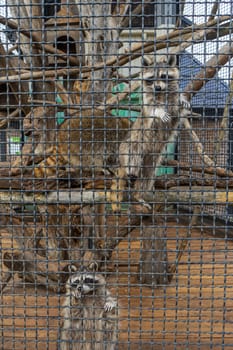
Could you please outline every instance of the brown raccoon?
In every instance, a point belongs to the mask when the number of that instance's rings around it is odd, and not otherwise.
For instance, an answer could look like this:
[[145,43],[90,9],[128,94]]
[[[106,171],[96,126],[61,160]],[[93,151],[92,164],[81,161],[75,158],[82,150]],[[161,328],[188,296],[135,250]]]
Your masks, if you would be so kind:
[[80,112],[80,117],[65,120],[58,130],[57,135],[56,144],[53,148],[50,156],[40,163],[34,170],[35,177],[39,178],[43,178],[54,175],[65,168],[72,168],[75,172],[76,176],[82,178],[86,173],[91,174],[116,167],[118,160],[118,151],[120,143],[125,137],[130,126],[130,121],[124,118],[118,118],[107,115],[105,116],[103,111],[90,109],[86,109]]
[[[50,156],[40,163],[34,169],[35,177],[42,179],[51,176],[57,176],[59,179],[59,170],[63,170],[67,168],[72,168],[77,178],[92,176],[95,173],[110,170],[116,166],[118,158],[118,150],[120,142],[126,135],[129,129],[130,123],[127,119],[108,116],[104,116],[104,112],[97,110],[85,110],[81,114],[80,118],[70,119],[65,120],[58,130],[57,135],[56,144],[53,148]],[[47,205],[45,206],[39,205],[38,208],[41,214],[42,222],[42,238],[39,244],[47,250],[50,258],[59,258],[67,256],[71,259],[73,258],[77,259],[81,252],[80,242],[84,240],[80,240],[79,227],[83,226],[82,233],[87,231],[83,220],[78,224],[80,217],[78,213],[80,209],[74,205]],[[96,216],[103,218],[102,213],[100,213]],[[101,204],[96,207],[102,208]],[[86,243],[87,237],[84,238]],[[74,221],[75,225],[71,225]]]
[[[179,92],[179,71],[176,65],[176,55],[171,55],[163,58],[155,67],[146,67],[142,72],[142,110],[141,114],[136,120],[132,126],[126,138],[121,144],[119,148],[119,159],[120,167],[118,170],[118,180],[113,181],[111,199],[112,203],[123,200],[123,190],[125,186],[125,178],[130,177],[137,179],[134,186],[135,190],[134,199],[143,202],[143,196],[146,191],[151,191],[154,183],[155,170],[159,165],[161,161],[161,154],[168,142],[176,133],[180,118],[188,114],[189,103],[186,99],[184,95]],[[113,210],[119,210],[119,204],[113,204]]]

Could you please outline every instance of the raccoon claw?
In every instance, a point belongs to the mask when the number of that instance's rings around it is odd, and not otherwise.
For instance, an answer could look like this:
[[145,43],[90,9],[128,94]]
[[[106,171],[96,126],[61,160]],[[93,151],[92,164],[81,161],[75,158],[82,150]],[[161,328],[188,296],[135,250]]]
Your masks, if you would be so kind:
[[182,107],[186,109],[190,109],[191,107],[190,103],[182,93],[180,96],[180,103]]
[[153,110],[153,117],[159,119],[163,122],[169,122],[171,118],[171,115],[164,110],[163,108],[159,107],[158,107]]
[[113,310],[117,305],[116,301],[112,300],[113,301],[109,301],[105,303],[104,308],[105,312],[109,312]]
[[171,115],[165,112],[164,115],[163,115],[160,117],[163,123],[164,122],[165,123],[170,121],[171,119]]
[[183,103],[182,101],[182,107],[186,109],[190,109],[191,107],[190,103],[188,101],[184,101]]

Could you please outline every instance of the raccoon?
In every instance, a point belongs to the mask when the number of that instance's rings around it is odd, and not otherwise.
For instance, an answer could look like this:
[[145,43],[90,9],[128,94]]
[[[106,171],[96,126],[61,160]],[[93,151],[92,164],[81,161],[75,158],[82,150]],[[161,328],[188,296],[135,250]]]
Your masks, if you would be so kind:
[[134,189],[134,200],[145,203],[142,197],[148,191],[152,190],[154,182],[155,170],[159,165],[161,161],[161,154],[167,143],[175,137],[180,119],[191,113],[189,111],[190,105],[185,96],[179,92],[179,70],[176,64],[176,55],[169,55],[161,59],[155,67],[148,66],[144,68],[141,75],[142,85],[142,111],[132,126],[126,137],[120,145],[119,150],[119,161],[118,178],[113,182],[112,187],[111,199],[113,206],[114,211],[118,211],[120,207],[117,202],[123,200],[123,191],[126,184],[125,179],[132,178],[135,180]]
[[59,170],[70,169],[74,170],[75,176],[80,179],[100,173],[115,174],[109,197],[114,211],[118,211],[122,200],[127,178],[132,178],[136,179],[134,188],[135,192],[134,198],[145,203],[140,192],[151,191],[154,181],[154,172],[161,160],[161,153],[167,142],[175,134],[180,118],[190,106],[184,95],[179,93],[179,71],[176,65],[176,55],[170,55],[160,61],[156,67],[144,67],[141,77],[143,95],[140,115],[133,124],[128,119],[109,116],[103,111],[96,109],[85,109],[80,112],[80,117],[65,120],[57,132],[57,139],[50,156],[39,164],[34,170],[35,177],[44,179],[49,176],[59,175]]
[[[130,125],[129,120],[110,116],[99,110],[84,109],[80,112],[80,116],[73,119],[66,119],[60,126],[57,132],[56,139],[56,143],[50,151],[50,155],[40,163],[33,169],[35,177],[40,180],[49,177],[57,177],[58,179],[67,171],[74,174],[77,180],[81,183],[83,178],[89,178],[93,179],[93,176],[101,175],[104,173],[108,174],[117,169],[119,144],[126,135]],[[60,205],[47,204],[45,205],[38,205],[38,210],[40,211],[42,223],[42,238],[40,241],[40,245],[52,259],[59,259],[68,255],[70,259],[77,259],[81,248],[80,231],[85,237],[86,226],[79,230],[78,219],[78,208],[74,205]],[[76,227],[71,225],[71,222],[76,222]],[[97,216],[103,217],[100,211]],[[99,204],[98,208],[102,207]]]
[[125,118],[118,118],[108,115],[100,110],[85,109],[80,112],[80,117],[65,120],[58,129],[56,143],[52,148],[50,156],[37,165],[34,169],[34,174],[36,178],[44,178],[58,174],[60,170],[72,169],[77,177],[80,179],[85,176],[92,176],[93,173],[107,172],[111,173],[111,169],[114,169],[118,163],[118,150],[120,143],[126,135],[129,129],[131,124],[129,120]]
[[114,350],[116,341],[117,314],[116,316],[117,302],[106,286],[106,281],[103,275],[99,273],[94,273],[87,270],[82,271],[78,271],[76,267],[72,265],[70,268],[71,274],[66,284],[66,294],[62,312],[63,320],[63,326],[61,332],[60,350]]

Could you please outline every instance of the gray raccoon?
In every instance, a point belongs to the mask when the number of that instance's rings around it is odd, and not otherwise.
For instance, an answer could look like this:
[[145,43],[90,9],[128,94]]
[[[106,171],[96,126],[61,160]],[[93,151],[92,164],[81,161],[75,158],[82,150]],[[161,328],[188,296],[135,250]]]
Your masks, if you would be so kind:
[[[176,64],[176,55],[170,55],[160,60],[155,67],[145,67],[142,73],[142,109],[141,113],[132,126],[126,137],[119,146],[119,156],[118,181],[113,182],[112,188],[118,196],[114,198],[114,192],[112,192],[112,202],[120,202],[123,197],[123,190],[125,186],[125,178],[132,177],[136,179],[134,187],[135,191],[134,198],[139,201],[143,201],[142,196],[146,191],[150,191],[153,187],[155,170],[159,165],[161,161],[161,154],[167,143],[175,137],[180,118],[188,115],[190,106],[185,96],[179,92],[179,70]],[[119,210],[119,206],[113,204],[113,209]]]
[[60,350],[114,350],[116,342],[116,337],[117,317],[116,313],[117,303],[106,286],[106,281],[102,274],[85,271],[84,272],[78,271],[73,265],[71,269],[73,272],[70,276],[66,284],[66,296],[63,305],[62,315],[63,317],[63,325],[61,333],[61,341]]

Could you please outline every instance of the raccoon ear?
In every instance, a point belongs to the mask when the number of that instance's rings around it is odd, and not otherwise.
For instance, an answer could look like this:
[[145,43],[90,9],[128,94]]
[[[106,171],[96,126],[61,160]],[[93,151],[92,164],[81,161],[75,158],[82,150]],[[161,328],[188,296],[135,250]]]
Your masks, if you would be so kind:
[[92,261],[88,266],[87,270],[92,272],[97,271],[98,271],[99,266],[97,262],[96,261]]
[[167,62],[169,66],[173,67],[177,65],[177,56],[175,54],[172,54],[168,55],[168,57]]
[[70,274],[76,272],[77,272],[78,269],[75,265],[71,264],[69,265],[68,266],[68,270]]

